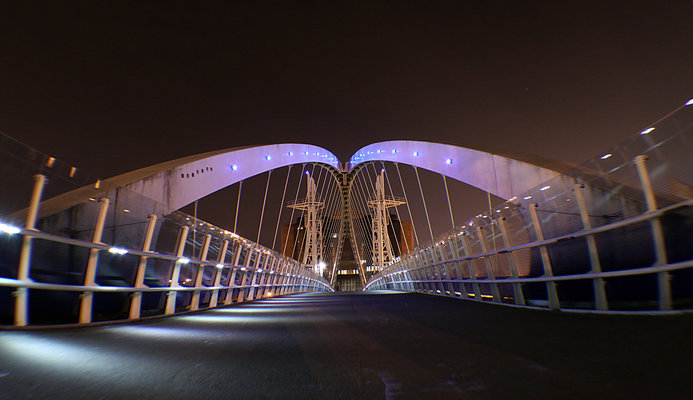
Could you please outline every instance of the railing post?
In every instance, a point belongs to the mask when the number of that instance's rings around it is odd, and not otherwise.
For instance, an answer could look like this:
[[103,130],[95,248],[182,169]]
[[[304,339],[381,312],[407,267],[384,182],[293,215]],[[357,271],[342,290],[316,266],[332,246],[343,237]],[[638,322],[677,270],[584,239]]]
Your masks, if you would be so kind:
[[[645,155],[637,155],[634,160],[643,189],[649,213],[658,209],[654,193],[648,171],[645,162],[647,158]],[[654,266],[665,265],[668,263],[664,238],[661,222],[659,218],[654,218],[650,220],[652,232],[656,259]],[[672,300],[670,283],[671,275],[668,271],[657,272],[658,294],[659,310],[668,310],[672,309]]]
[[[456,279],[461,282],[459,284],[461,290],[460,291],[461,295],[465,298],[469,297],[468,296],[460,268],[460,262],[456,261],[454,264],[456,275]],[[457,234],[455,237],[450,239],[449,242],[451,245],[451,250],[453,258],[456,259],[460,258],[459,253],[459,240]]]
[[[235,255],[233,263],[233,268],[229,278],[227,286],[230,288],[227,291],[224,303],[226,305],[232,304],[233,300],[233,293],[235,285],[236,277],[239,269],[238,268],[240,257],[243,250],[243,246],[241,241],[237,239],[237,246]],[[241,291],[239,289],[239,297]]]
[[[488,247],[486,241],[486,239],[481,226],[477,225],[476,230],[483,253],[488,253]],[[485,267],[486,265],[487,277],[489,279],[495,279],[495,274],[492,267],[489,255],[484,258]],[[497,283],[492,283],[491,287],[493,299],[494,302],[501,302],[499,288]]]
[[[38,214],[39,206],[45,184],[46,178],[44,175],[38,174],[34,176],[34,185],[25,223],[25,228],[29,230],[35,230],[35,226]],[[29,320],[28,313],[28,303],[29,289],[24,287],[16,289],[13,294],[15,299],[14,326],[26,326]],[[30,275],[30,263],[32,248],[32,238],[28,236],[23,236],[18,269],[17,279],[26,282],[31,282]]]
[[[101,198],[99,201],[99,209],[93,235],[92,242],[100,244],[104,227],[106,217],[110,200],[107,198]],[[79,318],[79,323],[90,323],[92,319],[93,297],[94,293],[90,291],[84,291],[81,295]],[[97,286],[95,280],[98,261],[99,249],[92,248],[90,251],[87,266],[84,277],[84,286]]]
[[[517,267],[519,262],[517,255],[514,251],[508,251],[508,258],[511,269],[511,274],[513,279],[518,279],[519,275]],[[522,284],[516,281],[513,285],[513,292],[515,304],[520,305],[526,305],[522,288]],[[506,217],[502,217],[498,219],[500,228],[504,243],[504,247],[509,248],[511,245],[510,238],[506,223]]]
[[[211,240],[211,234],[205,234],[203,244],[199,258],[202,261],[207,261],[208,250]],[[197,288],[202,285],[202,281],[204,274],[204,270],[205,264],[199,263],[196,272],[194,287]],[[199,304],[201,292],[196,290],[194,292],[191,300],[190,311],[195,311],[199,309]]]
[[253,266],[253,271],[252,280],[250,286],[251,286],[249,292],[247,299],[251,301],[255,299],[257,280],[258,277],[261,276],[261,272],[258,271],[260,262],[263,256],[262,252],[258,251],[257,256],[255,262]]
[[[546,284],[547,293],[549,304],[549,308],[552,310],[556,310],[560,309],[560,304],[556,287],[556,283],[553,281],[547,281]],[[538,241],[544,240],[543,231],[536,211],[537,207],[536,203],[530,204],[529,210],[532,222]],[[549,255],[546,246],[541,246],[539,247],[545,277],[553,277],[552,267]]]
[[[180,227],[179,239],[176,248],[175,254],[177,258],[173,266],[170,282],[170,288],[174,288],[179,287],[179,278],[181,265],[180,258],[183,255],[189,229],[188,225]],[[168,315],[173,314],[175,311],[177,292],[175,291],[169,291],[167,294],[167,299],[165,309],[165,314]]]
[[[592,229],[592,226],[582,191],[584,189],[584,185],[580,184],[574,184],[574,191],[584,229],[588,230]],[[605,289],[605,282],[603,278],[599,277],[592,280],[595,299],[595,305],[597,310],[608,310],[608,304]],[[601,273],[602,271],[597,248],[596,241],[593,235],[587,235],[586,239],[591,268],[591,273]]]
[[[217,260],[217,266],[215,269],[213,284],[213,287],[217,287],[220,285],[222,273],[229,242],[223,239],[222,244]],[[218,288],[212,291],[210,299],[209,308],[213,308],[217,306],[219,293]]]
[[[465,257],[469,257],[471,254],[471,247],[469,243],[469,237],[465,233],[462,237],[463,250],[465,254]],[[482,301],[484,300],[481,296],[480,286],[478,282],[473,282],[472,286],[474,293],[475,300]],[[473,260],[467,260],[467,264],[472,280],[477,280],[478,278],[473,264]]]
[[[149,218],[145,233],[142,249],[143,252],[149,252],[155,226],[157,219],[157,215],[151,214],[147,217]],[[136,319],[140,318],[141,312],[142,292],[133,292],[132,294],[129,312],[129,319]],[[147,260],[147,256],[141,256],[140,259],[137,270],[134,285],[135,288],[145,288],[144,282]]]
[[251,272],[249,267],[253,251],[253,248],[248,248],[247,251],[245,263],[243,268],[241,268],[241,272],[243,272],[241,280],[241,283],[237,300],[239,302],[245,302],[247,295],[248,289],[244,287],[247,285],[248,275]]

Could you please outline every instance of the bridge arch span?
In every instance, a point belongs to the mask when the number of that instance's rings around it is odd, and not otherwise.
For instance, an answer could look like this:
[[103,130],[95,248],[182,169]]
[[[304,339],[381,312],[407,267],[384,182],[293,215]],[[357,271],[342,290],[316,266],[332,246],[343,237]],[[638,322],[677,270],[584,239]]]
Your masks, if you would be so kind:
[[454,145],[420,141],[399,140],[374,143],[360,149],[350,158],[349,167],[354,170],[361,163],[373,161],[387,161],[405,164],[432,171],[468,184],[507,200],[560,175],[560,171],[567,170],[570,166],[561,162],[543,159],[539,157],[521,154],[499,153],[495,154]]
[[41,216],[51,215],[110,191],[122,188],[154,200],[164,207],[164,214],[177,210],[205,196],[258,174],[290,165],[306,163],[324,163],[339,170],[339,162],[336,156],[324,148],[314,145],[292,143],[242,147],[213,151],[185,157],[161,163],[129,172],[104,180],[96,186],[92,185],[69,192],[44,201],[41,206]]

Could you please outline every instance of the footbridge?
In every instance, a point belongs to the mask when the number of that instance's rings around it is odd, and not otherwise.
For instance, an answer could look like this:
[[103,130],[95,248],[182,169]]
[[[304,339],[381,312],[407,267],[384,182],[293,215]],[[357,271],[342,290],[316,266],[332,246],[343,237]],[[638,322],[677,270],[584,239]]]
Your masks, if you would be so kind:
[[[497,398],[509,396],[552,398],[687,396],[685,370],[690,372],[693,296],[693,99],[626,141],[577,166],[535,156],[422,141],[375,142],[358,150],[347,160],[339,160],[330,150],[308,144],[280,144],[232,148],[184,157],[103,180],[5,135],[0,136],[2,174],[0,202],[0,325],[0,383],[12,382],[4,392],[19,397],[122,397],[187,398],[202,394],[260,398]],[[469,195],[484,207],[467,209]],[[224,206],[205,210],[209,198]]]

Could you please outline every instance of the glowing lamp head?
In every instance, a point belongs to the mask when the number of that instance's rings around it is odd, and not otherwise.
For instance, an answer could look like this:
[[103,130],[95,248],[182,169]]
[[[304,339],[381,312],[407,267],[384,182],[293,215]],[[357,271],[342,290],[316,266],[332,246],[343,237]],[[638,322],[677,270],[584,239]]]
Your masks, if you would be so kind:
[[231,166],[231,168],[234,172],[235,171],[238,169],[238,166],[234,164],[234,165]]

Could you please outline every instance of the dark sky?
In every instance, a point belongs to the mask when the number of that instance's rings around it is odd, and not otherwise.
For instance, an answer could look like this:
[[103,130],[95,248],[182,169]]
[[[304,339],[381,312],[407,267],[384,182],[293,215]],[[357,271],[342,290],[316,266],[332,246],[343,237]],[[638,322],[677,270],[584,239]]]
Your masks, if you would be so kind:
[[304,142],[324,146],[345,160],[357,148],[379,140],[416,139],[531,153],[577,163],[625,139],[693,97],[693,3],[684,0],[622,1],[366,1],[348,2],[184,2],[3,2],[0,6],[0,130],[28,144],[103,177],[195,153],[241,145],[283,142]]

